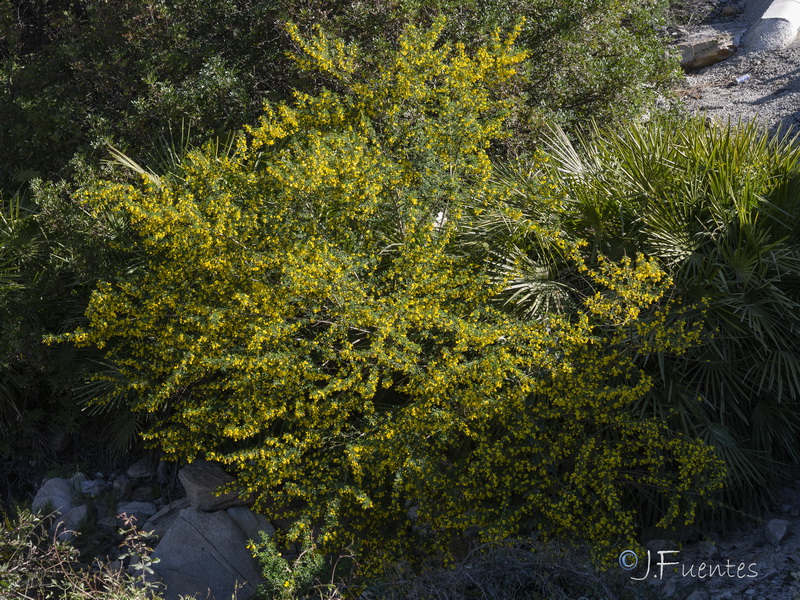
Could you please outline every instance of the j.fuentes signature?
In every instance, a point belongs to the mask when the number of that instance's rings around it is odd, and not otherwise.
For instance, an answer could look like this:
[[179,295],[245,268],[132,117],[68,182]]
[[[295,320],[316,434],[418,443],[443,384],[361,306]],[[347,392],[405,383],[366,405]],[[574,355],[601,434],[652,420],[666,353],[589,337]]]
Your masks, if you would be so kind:
[[[680,566],[682,576],[700,579],[715,577],[727,577],[740,579],[757,577],[758,573],[754,568],[758,565],[754,562],[748,564],[741,562],[737,564],[728,559],[722,564],[714,564],[703,562],[698,565],[692,564],[687,565],[679,562],[669,562],[665,561],[665,555],[680,554],[678,550],[661,550],[657,552],[659,558],[655,565],[658,569],[658,574],[653,574],[654,578],[663,579],[665,567]],[[633,570],[638,566],[639,560],[635,552],[631,550],[624,550],[619,557],[619,565],[626,570]],[[652,563],[651,558],[651,552],[647,550],[647,570],[643,577],[631,577],[631,579],[639,581],[647,579],[650,575]]]

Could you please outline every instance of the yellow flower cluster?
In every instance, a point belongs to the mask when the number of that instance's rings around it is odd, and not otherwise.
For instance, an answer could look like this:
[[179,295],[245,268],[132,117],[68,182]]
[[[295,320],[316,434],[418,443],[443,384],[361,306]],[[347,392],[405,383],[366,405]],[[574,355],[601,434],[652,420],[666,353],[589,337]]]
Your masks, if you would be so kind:
[[[442,22],[427,30],[409,29],[400,39],[399,49],[375,77],[359,80],[356,50],[320,35],[306,41],[290,28],[304,54],[302,63],[337,76],[347,91],[298,97],[292,106],[267,107],[259,125],[246,129],[232,158],[193,151],[177,177],[139,187],[108,185],[86,191],[84,201],[97,211],[113,211],[128,219],[138,236],[142,268],[96,288],[86,315],[89,325],[66,338],[104,348],[135,400],[132,409],[159,414],[158,424],[145,435],[171,458],[192,459],[203,456],[231,465],[239,475],[237,486],[268,513],[294,514],[302,523],[325,524],[322,546],[357,544],[367,565],[414,554],[416,548],[446,552],[450,541],[474,526],[489,540],[536,528],[548,535],[578,535],[604,550],[633,536],[637,515],[627,498],[636,485],[662,491],[669,499],[664,522],[689,514],[695,498],[719,485],[718,466],[703,445],[674,437],[656,424],[633,416],[627,409],[650,385],[631,361],[631,329],[651,348],[679,348],[689,334],[678,327],[659,339],[643,324],[642,314],[658,303],[670,283],[653,262],[608,264],[590,276],[613,293],[590,298],[580,319],[535,323],[518,320],[493,308],[489,301],[497,289],[480,266],[458,249],[454,234],[480,207],[497,201],[499,192],[489,185],[488,143],[502,135],[503,104],[491,100],[493,89],[509,77],[522,56],[511,47],[518,30],[503,41],[498,34],[476,56],[438,42]],[[439,211],[447,211],[446,223],[435,221]]]

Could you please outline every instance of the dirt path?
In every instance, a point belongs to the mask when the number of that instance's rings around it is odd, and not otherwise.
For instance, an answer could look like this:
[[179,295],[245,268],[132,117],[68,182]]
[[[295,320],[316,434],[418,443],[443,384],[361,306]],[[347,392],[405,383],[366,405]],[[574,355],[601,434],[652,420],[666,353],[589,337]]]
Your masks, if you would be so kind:
[[[685,85],[677,91],[689,110],[707,115],[721,121],[742,119],[747,120],[755,119],[772,130],[779,126],[800,132],[800,37],[783,50],[769,52],[754,52],[740,47],[732,57],[728,59],[687,75]],[[703,30],[731,33],[734,37],[744,34],[756,21],[769,5],[770,0],[751,0],[727,1],[719,0],[714,11],[703,23],[690,28],[689,32]],[[751,76],[746,83],[736,84],[736,78],[745,75]]]

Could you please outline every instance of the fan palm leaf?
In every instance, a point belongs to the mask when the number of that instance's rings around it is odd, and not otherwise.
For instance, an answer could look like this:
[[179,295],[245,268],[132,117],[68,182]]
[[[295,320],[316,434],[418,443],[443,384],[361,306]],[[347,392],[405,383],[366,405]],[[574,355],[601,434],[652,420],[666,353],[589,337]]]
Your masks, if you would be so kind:
[[[562,198],[555,222],[566,238],[587,240],[586,259],[591,263],[600,253],[615,258],[640,252],[659,258],[673,278],[676,296],[686,309],[701,308],[705,332],[702,342],[680,356],[640,357],[655,382],[652,392],[633,407],[639,414],[659,417],[679,431],[708,441],[725,461],[730,476],[726,502],[752,513],[759,508],[749,502],[762,500],[777,460],[798,457],[800,446],[800,301],[800,143],[786,134],[771,135],[754,123],[714,126],[699,118],[660,118],[614,131],[595,126],[588,136],[572,142],[555,126],[544,139],[549,149],[542,171],[557,184]],[[509,309],[517,311],[527,303],[532,310],[520,313],[532,318],[552,305],[539,299],[546,289],[553,294],[553,283],[569,281],[556,256],[531,251],[541,246],[534,236],[525,236],[524,224],[505,223],[493,231],[496,269],[512,275],[504,297]],[[503,173],[504,182],[512,183],[517,204],[529,207],[522,218],[525,223],[543,220],[535,182],[526,185],[525,179],[538,181],[542,173],[530,168]],[[502,241],[502,232],[514,232],[513,243]]]

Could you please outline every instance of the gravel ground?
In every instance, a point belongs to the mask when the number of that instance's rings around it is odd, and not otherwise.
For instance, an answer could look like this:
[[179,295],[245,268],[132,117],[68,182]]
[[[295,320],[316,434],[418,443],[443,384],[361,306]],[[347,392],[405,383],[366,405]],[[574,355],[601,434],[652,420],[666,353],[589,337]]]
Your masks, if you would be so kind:
[[[720,121],[756,120],[773,131],[778,128],[800,132],[800,37],[786,48],[771,52],[755,52],[740,48],[731,58],[687,75],[685,83],[677,92],[690,111],[701,113]],[[702,23],[687,28],[690,32],[703,29],[730,33],[734,35],[743,34],[753,25],[770,4],[770,0],[756,0],[724,1],[720,0],[713,11]],[[736,78],[743,75],[750,75],[750,80],[742,84],[736,84]]]

